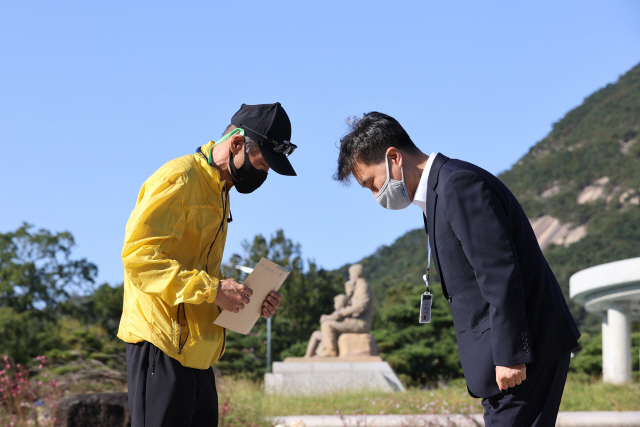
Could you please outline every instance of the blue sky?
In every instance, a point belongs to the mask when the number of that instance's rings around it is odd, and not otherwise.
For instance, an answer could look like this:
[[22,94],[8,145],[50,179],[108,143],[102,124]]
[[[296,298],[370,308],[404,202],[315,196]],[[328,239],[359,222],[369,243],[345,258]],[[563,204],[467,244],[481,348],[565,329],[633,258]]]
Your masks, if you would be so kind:
[[625,1],[451,2],[419,1],[227,2],[105,1],[101,2],[43,1],[4,2],[0,8],[0,180],[0,233],[16,229],[23,221],[54,231],[70,230],[76,238],[75,257],[85,257],[99,266],[98,282],[122,282],[121,250],[125,225],[143,181],[169,159],[194,152],[196,147],[217,138],[241,104],[282,102],[292,121],[292,141],[300,147],[291,158],[299,177],[270,176],[258,191],[248,196],[232,192],[232,222],[224,256],[242,252],[241,242],[261,233],[268,236],[283,227],[287,236],[302,244],[303,255],[329,270],[358,260],[421,224],[419,208],[413,206],[398,213],[379,207],[369,192],[356,186],[345,187],[331,180],[337,157],[336,142],[346,131],[344,118],[377,109],[398,119],[421,149],[471,161],[497,174],[507,169],[549,132],[552,125],[594,91],[614,81],[640,61],[640,1]]

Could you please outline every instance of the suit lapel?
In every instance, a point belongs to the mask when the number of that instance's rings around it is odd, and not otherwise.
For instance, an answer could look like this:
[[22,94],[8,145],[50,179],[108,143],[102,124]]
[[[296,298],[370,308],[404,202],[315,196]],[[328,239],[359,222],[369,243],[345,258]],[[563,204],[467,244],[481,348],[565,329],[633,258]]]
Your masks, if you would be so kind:
[[438,254],[436,243],[435,222],[436,220],[436,207],[438,199],[438,194],[436,190],[438,185],[440,170],[449,158],[441,154],[437,154],[431,167],[428,178],[427,193],[426,199],[427,203],[427,217],[425,220],[425,230],[427,231],[433,259],[442,285],[444,295],[449,301],[449,296],[442,277]]
[[428,187],[427,192],[427,210],[426,227],[430,243],[433,251],[435,251],[436,246],[435,245],[435,208],[437,200],[437,193],[430,187]]
[[427,205],[427,215],[425,227],[428,234],[433,256],[434,256],[434,261],[438,266],[436,243],[435,223],[436,217],[436,208],[438,195],[436,189],[438,185],[440,170],[449,158],[441,154],[437,154],[431,167],[428,178],[427,193],[426,197]]

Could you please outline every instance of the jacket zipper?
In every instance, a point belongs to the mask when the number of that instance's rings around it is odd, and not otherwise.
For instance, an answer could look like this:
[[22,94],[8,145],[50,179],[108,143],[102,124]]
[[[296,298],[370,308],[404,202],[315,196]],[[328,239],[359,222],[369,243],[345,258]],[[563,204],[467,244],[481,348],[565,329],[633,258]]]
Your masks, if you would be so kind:
[[226,217],[227,209],[226,210],[227,204],[224,195],[226,191],[226,187],[223,186],[222,193],[223,209],[223,213],[222,220],[214,238],[208,249],[206,258],[205,259],[205,271],[208,275],[208,261],[210,254],[211,251],[220,232],[220,231],[224,229],[224,222]]
[[[186,311],[183,303],[179,303],[177,311],[177,320],[179,328],[179,332],[178,343],[179,343],[178,354],[182,354],[182,350],[186,344],[189,337],[190,331],[186,315]],[[183,313],[183,317],[185,321],[187,332],[184,342],[181,342],[182,328],[180,321],[180,308],[182,308]]]
[[[205,261],[205,271],[208,275],[208,261],[211,251],[220,232],[220,231],[224,229],[224,222],[227,217],[227,199],[225,199],[226,188],[224,185],[222,191],[223,213],[222,220],[214,238],[209,248]],[[221,357],[224,352],[226,345],[226,328],[222,328],[223,330],[223,343],[218,359]],[[218,307],[219,313],[221,313],[220,307]]]

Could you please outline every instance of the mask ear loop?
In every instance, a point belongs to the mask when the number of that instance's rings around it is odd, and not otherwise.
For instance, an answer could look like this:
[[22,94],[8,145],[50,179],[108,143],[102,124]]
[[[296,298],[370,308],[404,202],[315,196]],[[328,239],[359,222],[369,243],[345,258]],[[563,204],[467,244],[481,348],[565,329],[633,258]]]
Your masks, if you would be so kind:
[[244,138],[245,134],[245,133],[244,129],[238,128],[236,128],[230,132],[225,135],[219,140],[212,145],[209,151],[208,164],[213,167],[212,152],[213,148],[217,145],[223,142],[229,138],[236,134],[241,134]]
[[390,174],[389,161],[390,161],[389,157],[385,154],[385,158],[386,174],[386,181],[390,181]]
[[[385,158],[386,174],[387,177],[386,181],[390,181],[391,177],[390,176],[390,166],[389,168],[390,157],[389,159],[387,155]],[[401,167],[401,173],[403,185],[405,181],[403,167]]]
[[[404,176],[404,171],[402,166],[401,169],[401,173],[403,189],[403,193],[405,197],[409,198],[408,191],[408,187],[407,189],[406,184]],[[391,177],[390,178],[390,173],[389,162],[390,160],[387,156],[386,161],[387,159],[386,167],[387,177],[387,181],[390,181]],[[387,182],[384,183],[387,184]]]
[[412,201],[409,196],[408,189],[406,185],[406,181],[405,180],[403,167],[401,167],[401,172],[403,189],[403,193],[408,200]]
[[391,180],[390,173],[389,162],[390,160],[386,154],[385,155],[386,176],[386,179],[384,183],[377,194],[374,197],[376,200],[382,195],[384,191],[388,186]]

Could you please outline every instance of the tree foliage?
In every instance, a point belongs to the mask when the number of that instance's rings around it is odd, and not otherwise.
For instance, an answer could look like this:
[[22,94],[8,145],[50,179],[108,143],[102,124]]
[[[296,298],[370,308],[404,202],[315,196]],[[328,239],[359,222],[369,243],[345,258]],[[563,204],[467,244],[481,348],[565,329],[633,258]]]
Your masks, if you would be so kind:
[[86,295],[74,295],[61,304],[61,312],[73,318],[78,320],[84,325],[96,325],[103,328],[109,333],[112,338],[116,337],[122,313],[123,305],[123,297],[124,291],[122,283],[116,286],[112,286],[107,283],[104,283],[96,288],[93,293]]
[[[92,308],[85,311],[92,317],[86,324],[96,321],[101,322],[106,321],[105,311],[100,308],[107,303],[103,298],[94,306],[91,292],[98,267],[84,259],[72,259],[71,254],[74,243],[73,236],[68,232],[53,233],[43,229],[35,231],[31,225],[24,224],[14,231],[0,234],[0,354],[5,354],[20,362],[25,362],[34,357],[56,350],[64,350],[72,347],[64,343],[68,339],[60,325],[66,317],[84,318],[80,310],[68,310],[73,299],[89,301]],[[95,295],[105,292],[102,286]],[[80,297],[71,295],[79,293],[88,294]],[[120,311],[122,302],[120,295]],[[111,317],[117,316],[111,312]]]
[[[602,334],[596,334],[594,335],[587,333],[581,337],[580,344],[580,348],[570,365],[571,370],[575,372],[581,372],[590,375],[599,376],[602,372],[603,367],[602,360]],[[633,332],[631,337],[632,347],[632,371],[639,371],[640,356],[640,332]]]
[[441,287],[437,282],[430,286],[433,295],[432,318],[430,323],[421,325],[418,321],[421,295],[424,291],[424,286],[416,286],[416,282],[402,282],[388,289],[385,300],[379,306],[379,316],[375,323],[373,332],[383,357],[394,369],[407,384],[421,385],[462,376],[462,371],[458,356],[456,338],[449,306],[443,295]]
[[74,245],[73,236],[68,232],[52,233],[43,229],[34,232],[32,225],[24,224],[15,231],[0,235],[0,306],[8,307],[20,312],[38,309],[46,311],[56,308],[58,303],[69,297],[69,291],[86,291],[90,289],[97,271],[97,267],[85,259],[74,260],[70,258],[71,250]]

